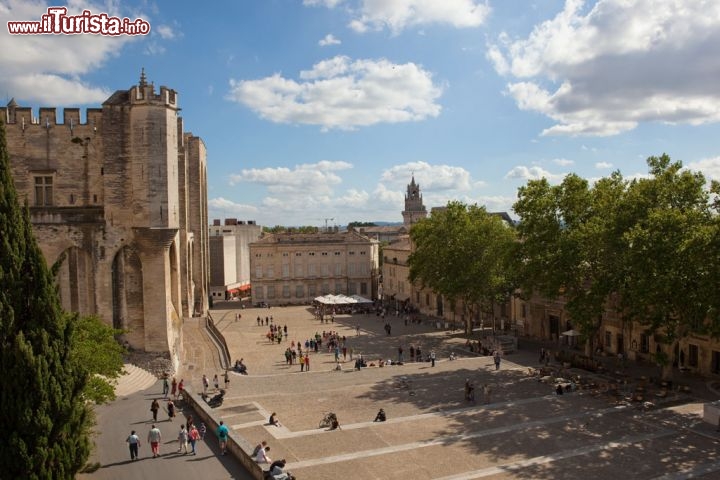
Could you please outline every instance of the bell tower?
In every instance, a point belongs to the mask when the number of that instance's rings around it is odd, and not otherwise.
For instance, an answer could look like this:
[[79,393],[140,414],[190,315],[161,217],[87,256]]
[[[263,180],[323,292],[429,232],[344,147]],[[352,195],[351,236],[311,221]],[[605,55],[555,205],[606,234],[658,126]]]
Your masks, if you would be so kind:
[[405,210],[402,212],[404,225],[408,226],[411,225],[419,220],[427,217],[427,211],[422,202],[422,195],[420,192],[420,185],[415,183],[414,175],[413,175],[410,183],[407,187],[407,192],[405,196]]

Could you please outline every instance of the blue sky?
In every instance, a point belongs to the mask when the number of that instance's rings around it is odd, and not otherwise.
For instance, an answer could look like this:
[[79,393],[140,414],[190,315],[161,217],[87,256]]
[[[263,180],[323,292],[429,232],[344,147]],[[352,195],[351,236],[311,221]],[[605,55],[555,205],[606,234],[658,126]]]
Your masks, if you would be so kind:
[[428,209],[454,199],[487,206],[490,211],[511,210],[519,186],[542,175],[556,183],[570,171],[592,180],[618,169],[627,177],[645,175],[647,156],[665,153],[712,178],[720,179],[720,2],[695,0],[536,0],[250,0],[205,2],[161,1],[67,2],[68,12],[90,11],[147,20],[152,28],[148,36],[48,35],[9,35],[5,26],[7,20],[39,20],[49,5],[43,2],[0,0],[0,93],[24,106],[97,107],[114,91],[136,84],[143,66],[150,81],[177,90],[186,129],[203,138],[207,148],[210,218],[252,219],[263,225],[325,225],[325,219],[342,226],[350,221],[401,221],[405,188],[413,171]]

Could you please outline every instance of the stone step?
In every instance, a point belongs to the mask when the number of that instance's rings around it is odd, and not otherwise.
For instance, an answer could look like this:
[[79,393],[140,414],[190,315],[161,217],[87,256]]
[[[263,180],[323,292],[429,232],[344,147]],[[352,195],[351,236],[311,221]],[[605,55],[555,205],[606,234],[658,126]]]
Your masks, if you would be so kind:
[[118,378],[116,387],[115,388],[115,394],[119,397],[126,396],[136,392],[144,390],[154,385],[158,380],[153,374],[143,369],[132,364],[125,364],[124,367],[125,374]]

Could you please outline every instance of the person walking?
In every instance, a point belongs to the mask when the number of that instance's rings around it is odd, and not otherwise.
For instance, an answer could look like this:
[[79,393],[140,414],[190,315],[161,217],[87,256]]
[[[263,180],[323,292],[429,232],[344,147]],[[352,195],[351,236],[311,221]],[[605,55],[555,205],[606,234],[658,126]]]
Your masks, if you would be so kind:
[[175,377],[173,377],[171,384],[171,396],[174,398],[176,398],[177,390],[177,381]]
[[184,379],[181,379],[178,385],[178,390],[177,394],[178,394],[178,398],[175,399],[178,399],[179,397],[179,396],[183,396],[183,400],[184,398]]
[[157,417],[160,407],[159,403],[157,399],[153,399],[150,409],[152,413],[154,423],[155,422],[157,422]]
[[435,366],[436,356],[435,351],[433,350],[431,350],[430,355],[431,363],[431,367],[433,367]]
[[180,430],[177,437],[179,445],[178,453],[184,451],[184,455],[188,453],[187,443],[188,445],[188,433],[186,429],[184,424],[181,424]]
[[209,381],[205,373],[204,375],[203,373],[202,377],[203,395],[207,395],[207,391],[209,387]]
[[227,390],[230,382],[228,371],[226,370],[223,375],[224,377],[224,386],[225,390]]
[[150,444],[152,453],[154,458],[161,456],[159,450],[161,439],[162,441],[162,436],[161,431],[157,428],[155,424],[153,424],[148,434],[148,443]]
[[189,444],[190,442],[191,448],[191,453],[192,455],[196,455],[196,444],[197,442],[200,438],[200,434],[197,428],[193,425],[192,425],[188,434]]
[[169,384],[168,380],[167,375],[164,375],[163,378],[163,398],[167,398],[167,397],[169,390]]
[[306,355],[304,361],[305,367],[305,371],[308,372],[309,372],[310,366],[310,362],[309,355]]
[[499,350],[495,350],[494,354],[494,358],[495,370],[499,370],[500,366],[501,358]]
[[223,421],[221,420],[217,429],[216,434],[218,438],[221,455],[226,455],[227,446],[227,442],[229,433],[227,426],[225,426]]
[[304,370],[305,361],[304,363],[304,357],[302,353],[300,353],[299,358],[299,362],[301,369],[300,371],[303,372]]
[[138,459],[138,450],[140,446],[140,442],[139,438],[136,434],[136,430],[132,430],[131,433],[126,440],[128,444],[131,458],[131,461],[134,461]]
[[219,381],[218,376],[216,373],[213,378],[213,384],[216,391],[220,390],[219,389]]
[[175,407],[174,403],[172,399],[168,399],[167,410],[169,421],[172,421],[175,416]]

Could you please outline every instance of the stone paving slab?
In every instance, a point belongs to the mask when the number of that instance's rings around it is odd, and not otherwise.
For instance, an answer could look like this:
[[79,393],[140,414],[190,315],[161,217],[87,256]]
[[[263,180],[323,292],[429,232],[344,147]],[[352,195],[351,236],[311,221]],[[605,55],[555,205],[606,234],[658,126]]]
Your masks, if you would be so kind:
[[[244,357],[250,376],[233,375],[224,405],[216,413],[252,444],[268,440],[273,458],[286,458],[289,469],[301,479],[383,480],[388,479],[464,480],[474,478],[520,479],[593,478],[622,479],[687,478],[687,472],[720,479],[720,461],[715,453],[718,436],[713,427],[699,421],[700,404],[687,406],[693,397],[676,395],[670,400],[680,406],[645,411],[637,404],[618,402],[619,398],[584,391],[555,397],[554,386],[527,375],[529,368],[537,366],[536,351],[523,351],[505,356],[498,372],[489,357],[479,357],[463,350],[464,340],[460,332],[437,331],[430,325],[405,325],[401,319],[390,317],[393,336],[384,335],[382,319],[374,316],[336,316],[336,323],[320,324],[306,307],[241,310],[241,321],[235,321],[236,310],[213,311],[215,322],[226,338],[233,360]],[[353,371],[350,359],[336,372],[334,357],[325,350],[311,354],[311,372],[299,372],[299,365],[286,366],[283,353],[293,340],[304,340],[322,330],[335,330],[347,337],[348,345],[377,365],[379,359],[397,359],[397,347],[402,344],[406,361],[410,345],[420,346],[425,354],[434,348],[439,361],[433,369],[428,362]],[[289,340],[271,344],[265,337],[267,327],[256,324],[256,316],[273,316],[274,323],[288,326]],[[343,428],[336,432],[316,428],[323,414],[331,410],[336,412]],[[214,365],[195,362],[193,372],[184,374],[198,389],[200,374],[215,374]],[[463,400],[463,383],[468,377],[476,384],[476,404]],[[389,421],[381,424],[371,422],[381,406],[388,412]],[[265,425],[271,411],[277,412],[282,428]],[[491,386],[490,401],[485,405],[481,390],[483,383]],[[447,360],[451,351],[460,357],[456,362]],[[356,324],[361,326],[361,336],[355,336]]]

